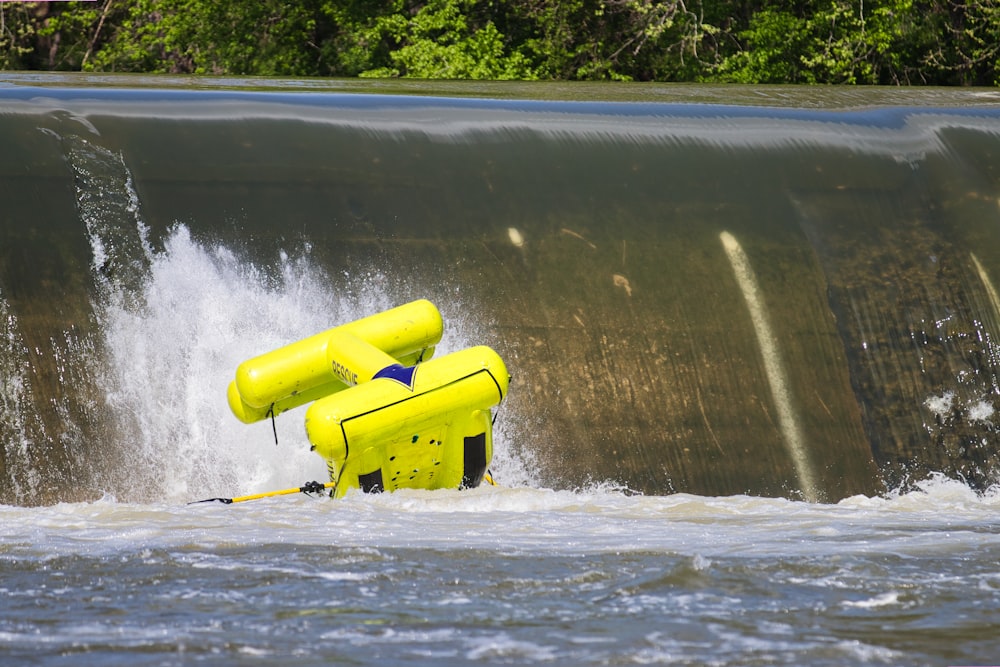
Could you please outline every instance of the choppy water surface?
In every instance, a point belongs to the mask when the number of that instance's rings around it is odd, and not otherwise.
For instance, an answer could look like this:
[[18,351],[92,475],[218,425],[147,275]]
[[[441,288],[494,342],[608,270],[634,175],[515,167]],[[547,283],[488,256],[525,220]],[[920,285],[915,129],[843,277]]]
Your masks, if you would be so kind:
[[468,492],[406,492],[380,496],[352,496],[341,502],[297,496],[233,505],[126,504],[110,500],[36,508],[0,507],[0,592],[0,655],[6,665],[335,664],[445,664],[910,665],[995,664],[1000,656],[1000,494],[977,495],[959,483],[935,479],[916,492],[882,498],[852,497],[833,506],[751,497],[629,496],[613,490],[556,491],[522,488],[483,488]]

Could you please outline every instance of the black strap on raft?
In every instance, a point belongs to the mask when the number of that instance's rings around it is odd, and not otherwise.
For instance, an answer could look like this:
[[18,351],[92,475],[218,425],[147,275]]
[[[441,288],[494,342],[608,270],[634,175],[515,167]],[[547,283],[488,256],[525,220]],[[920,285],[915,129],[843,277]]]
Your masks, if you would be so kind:
[[275,443],[277,447],[278,444],[278,437],[276,429],[276,424],[274,408],[274,404],[272,403],[266,416],[270,417],[272,424],[272,428],[274,435]]

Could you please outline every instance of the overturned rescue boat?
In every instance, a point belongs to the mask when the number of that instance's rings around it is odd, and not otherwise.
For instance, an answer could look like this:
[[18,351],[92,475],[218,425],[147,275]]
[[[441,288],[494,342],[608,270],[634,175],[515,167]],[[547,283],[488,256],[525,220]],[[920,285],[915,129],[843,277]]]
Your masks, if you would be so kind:
[[509,376],[501,358],[489,347],[479,346],[431,359],[444,330],[441,315],[430,301],[420,300],[337,327],[241,363],[227,393],[233,413],[245,423],[254,423],[311,402],[304,419],[312,449],[326,460],[333,489],[330,494],[340,498],[355,487],[368,492],[413,488],[429,489],[478,487],[492,459],[492,409],[500,404],[508,389]]

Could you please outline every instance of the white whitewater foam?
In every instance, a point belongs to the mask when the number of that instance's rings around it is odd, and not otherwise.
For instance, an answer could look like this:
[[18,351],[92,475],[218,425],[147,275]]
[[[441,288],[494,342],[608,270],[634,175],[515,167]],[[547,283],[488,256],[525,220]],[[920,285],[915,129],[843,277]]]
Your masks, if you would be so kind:
[[[303,429],[304,407],[279,415],[276,422],[279,443],[276,447],[270,421],[245,426],[230,413],[225,392],[240,362],[346,322],[400,305],[370,278],[354,279],[349,288],[340,286],[311,262],[307,246],[297,255],[279,252],[274,267],[254,267],[224,246],[199,243],[185,226],[177,225],[165,241],[164,249],[152,258],[147,281],[136,300],[111,299],[100,316],[107,356],[105,365],[99,369],[126,453],[121,463],[126,476],[112,492],[125,499],[189,500],[207,496],[232,496],[298,486],[306,481],[326,479],[325,463],[311,451]],[[501,435],[495,441],[494,474],[517,484],[528,478],[527,466],[507,452]],[[476,324],[448,320],[439,354],[482,342],[469,337]]]

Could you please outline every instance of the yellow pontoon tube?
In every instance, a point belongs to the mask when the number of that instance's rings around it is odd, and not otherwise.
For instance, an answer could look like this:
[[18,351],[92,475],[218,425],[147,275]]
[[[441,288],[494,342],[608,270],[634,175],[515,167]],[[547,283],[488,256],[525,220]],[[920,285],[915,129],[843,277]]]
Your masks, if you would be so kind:
[[441,338],[443,320],[435,307],[427,301],[417,301],[319,334],[242,363],[229,390],[230,405],[237,417],[248,423],[312,401],[304,420],[312,448],[326,460],[335,496],[341,497],[354,487],[368,492],[409,488],[432,489],[474,487],[480,483],[492,458],[492,408],[500,403],[508,389],[509,377],[502,359],[488,347],[478,346],[426,361]]
[[373,491],[406,488],[457,488],[478,486],[492,458],[492,423],[490,409],[501,402],[507,391],[509,377],[501,358],[488,347],[478,346],[410,367],[396,365],[379,372],[372,380],[315,402],[306,412],[306,431],[315,450],[327,461],[331,480],[337,482],[335,495],[341,496],[352,488]]
[[237,368],[235,380],[228,387],[228,401],[233,412],[243,423],[253,423],[305,404],[344,389],[347,385],[328,366],[327,351],[330,336],[336,332],[351,333],[404,365],[411,365],[430,358],[443,333],[442,317],[436,307],[427,300],[418,300],[405,305],[334,328],[244,362]]

